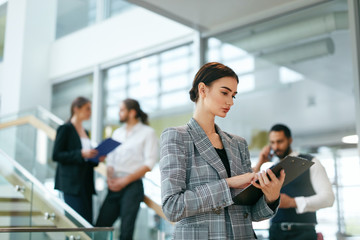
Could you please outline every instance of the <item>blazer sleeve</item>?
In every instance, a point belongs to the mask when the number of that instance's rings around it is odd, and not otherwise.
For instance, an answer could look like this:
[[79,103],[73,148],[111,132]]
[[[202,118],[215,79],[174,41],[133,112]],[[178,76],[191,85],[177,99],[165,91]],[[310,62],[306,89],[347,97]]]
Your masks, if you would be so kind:
[[[71,137],[71,129],[66,125],[61,125],[57,130],[56,138],[55,140],[53,154],[53,160],[64,164],[80,164],[84,163],[84,160],[81,155],[81,146],[80,148],[76,148],[76,144],[69,144],[69,142],[74,142],[74,139],[72,135]],[[73,146],[75,145],[75,148],[71,149],[69,149],[69,145]]]
[[161,136],[160,143],[160,161],[161,181],[162,203],[162,208],[165,215],[170,221],[178,221],[185,217],[193,216],[201,213],[213,211],[233,204],[230,190],[225,179],[218,180],[200,185],[192,189],[187,189],[187,181],[186,176],[187,162],[184,142],[181,134],[175,128],[165,129]]
[[[88,161],[84,159],[82,160],[86,161],[86,163],[93,167],[97,167],[98,166],[100,162],[90,161]],[[90,135],[88,130],[85,130],[88,137],[90,138]],[[81,155],[81,151],[80,149],[80,153]]]
[[[273,216],[277,211],[279,204],[280,203],[278,203],[274,212],[268,205],[265,200],[265,198],[263,195],[251,208],[251,212],[252,220],[255,221],[261,221],[269,218]],[[244,145],[245,155],[246,163],[246,167],[250,173],[251,171],[251,165],[250,156],[247,143],[245,139],[243,141]]]

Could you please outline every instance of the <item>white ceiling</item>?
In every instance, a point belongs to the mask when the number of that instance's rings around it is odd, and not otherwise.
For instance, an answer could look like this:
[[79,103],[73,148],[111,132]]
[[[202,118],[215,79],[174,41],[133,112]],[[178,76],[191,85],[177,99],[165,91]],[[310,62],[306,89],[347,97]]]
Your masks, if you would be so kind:
[[[341,143],[341,135],[355,132],[355,108],[353,95],[351,51],[348,32],[345,28],[321,33],[317,36],[299,40],[300,44],[319,39],[330,38],[334,45],[334,51],[328,55],[286,65],[286,67],[304,76],[306,80],[287,85],[273,85],[268,83],[278,80],[265,75],[272,72],[279,67],[275,62],[262,70],[257,68],[256,73],[257,78],[262,75],[265,89],[240,95],[236,101],[237,105],[224,123],[224,129],[250,139],[253,133],[247,130],[268,130],[274,123],[279,122],[288,124],[297,138],[298,145],[316,145],[318,140],[324,144],[332,145]],[[289,33],[290,23],[281,18],[270,21],[264,21],[271,17],[292,12],[297,9],[322,2],[330,2],[318,12],[306,11],[307,16],[302,13],[294,16],[291,20],[295,23],[293,34],[302,31],[305,36],[312,26],[308,26],[306,21],[310,19],[325,16],[330,13],[346,11],[346,2],[330,3],[336,1],[258,0],[227,0],[223,1],[213,0],[127,0],[133,3],[202,32],[203,36],[210,36],[218,33],[225,32],[229,39],[222,39],[223,35],[215,36],[221,40],[236,46],[236,41],[243,40],[242,34],[249,34],[251,42],[251,36],[258,32],[269,32],[264,38],[268,40],[271,34],[274,39],[276,33],[272,26],[284,26]],[[231,28],[242,27],[237,35]],[[256,22],[263,22],[253,28],[248,25]],[[296,47],[293,39],[290,48]],[[257,48],[263,51],[269,46]],[[235,36],[235,40],[231,40],[231,36]]]
[[325,0],[239,0],[224,0],[222,1],[216,0],[136,0],[126,0],[129,2],[133,3],[183,24],[203,32],[222,30],[236,26],[244,25],[256,21],[264,19],[271,16],[281,14],[324,1]]
[[[299,140],[302,136],[320,136],[325,136],[329,142],[339,143],[339,136],[345,133],[353,132],[355,128],[355,116],[352,83],[353,79],[352,70],[351,52],[348,31],[340,29],[336,29],[308,39],[303,39],[299,44],[319,39],[329,38],[333,41],[335,50],[329,55],[285,65],[286,67],[304,76],[306,80],[294,84],[273,86],[268,82],[277,80],[270,77],[258,77],[279,68],[277,63],[270,63],[269,67],[262,69],[256,69],[257,81],[264,81],[266,89],[257,91],[260,93],[250,93],[238,97],[237,105],[229,116],[233,121],[239,123],[227,130],[245,137],[250,138],[251,133],[243,132],[249,129],[267,130],[275,122],[288,123]],[[295,33],[300,33],[300,30],[306,35],[309,29],[305,22],[312,18],[316,18],[333,12],[346,11],[346,1],[301,0],[195,0],[126,0],[132,3],[192,28],[200,31],[204,37],[214,35],[222,41],[243,48],[239,41],[257,33],[264,33],[264,40],[276,35],[276,27],[282,26],[295,29]],[[274,16],[295,12],[295,10],[324,2],[328,2],[327,6],[319,12],[306,11],[307,16],[302,13],[290,18],[293,24],[281,17],[274,20]],[[258,48],[260,51],[279,50],[263,46]],[[84,0],[61,0],[65,1],[74,1],[80,6],[84,4]],[[231,30],[239,27],[244,27],[238,31]],[[293,39],[290,48],[296,46]],[[65,7],[61,13],[70,11]],[[309,142],[306,137],[302,141]],[[227,34],[216,35],[223,32]],[[229,35],[230,38],[222,38]],[[287,45],[282,43],[281,47]],[[250,24],[255,22],[260,24]],[[300,24],[304,23],[300,29]],[[231,39],[232,35],[236,39]]]

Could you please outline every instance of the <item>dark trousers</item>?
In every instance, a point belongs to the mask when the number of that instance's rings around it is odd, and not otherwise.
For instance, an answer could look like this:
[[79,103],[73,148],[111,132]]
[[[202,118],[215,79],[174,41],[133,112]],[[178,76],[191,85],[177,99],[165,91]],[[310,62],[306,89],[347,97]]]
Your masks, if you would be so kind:
[[127,186],[119,192],[113,192],[109,190],[101,208],[96,224],[96,226],[101,227],[111,227],[118,217],[122,218],[121,219],[120,234],[120,240],[132,240],[134,231],[136,218],[140,205],[144,198],[144,193],[142,180],[137,180]]
[[91,224],[92,224],[93,218],[93,214],[92,193],[90,193],[84,188],[83,187],[78,195],[76,195],[68,194],[64,193],[64,198],[65,202],[84,218],[86,220]]
[[282,230],[279,225],[274,225],[273,223],[270,227],[269,232],[269,239],[272,240],[317,240],[317,235],[315,229],[315,227],[311,228],[307,227],[306,229],[301,229],[301,227],[291,230]]

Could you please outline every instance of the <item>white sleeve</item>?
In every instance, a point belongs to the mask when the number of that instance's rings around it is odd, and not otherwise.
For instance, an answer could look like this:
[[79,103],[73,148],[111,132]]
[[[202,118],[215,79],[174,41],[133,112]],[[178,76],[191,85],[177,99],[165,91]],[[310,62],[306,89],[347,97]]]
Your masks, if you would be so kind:
[[335,198],[330,181],[324,168],[320,161],[315,158],[311,160],[314,162],[314,165],[310,167],[310,180],[315,193],[314,195],[306,197],[303,196],[295,197],[296,205],[297,205],[296,212],[299,214],[307,212],[314,212],[322,208],[330,207],[333,205]]
[[[117,149],[119,146],[116,148],[107,155],[106,159],[106,163],[107,167],[115,167],[115,163],[116,153]],[[118,133],[119,129],[117,129],[113,132],[112,137],[113,139],[118,141],[117,137],[116,137]]]
[[107,155],[106,159],[106,163],[107,167],[114,167],[114,161],[115,153],[114,155],[115,150],[113,151]]
[[145,140],[144,153],[144,165],[148,166],[151,170],[152,169],[158,160],[159,154],[159,146],[158,139],[156,135],[154,130],[153,130],[148,133]]

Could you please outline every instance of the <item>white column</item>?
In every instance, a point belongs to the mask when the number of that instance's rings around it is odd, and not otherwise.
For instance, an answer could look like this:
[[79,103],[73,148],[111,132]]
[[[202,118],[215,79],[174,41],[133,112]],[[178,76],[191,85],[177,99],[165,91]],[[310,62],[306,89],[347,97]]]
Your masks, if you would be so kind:
[[[359,22],[360,16],[359,10],[360,4],[358,0],[348,0],[349,18],[349,27],[351,38],[351,42],[352,46],[351,47],[353,55],[353,61],[354,83],[355,109],[356,115],[356,131],[358,136],[360,136],[360,71],[359,67],[360,61],[360,45],[359,41],[360,37],[360,26]],[[360,144],[358,144],[358,151],[360,156]]]
[[4,57],[2,69],[2,91],[0,114],[3,115],[14,113],[27,109],[32,109],[39,105],[49,109],[51,98],[51,83],[48,78],[49,60],[49,50],[50,46],[54,40],[56,21],[56,0],[8,0],[5,38]]
[[206,53],[207,40],[203,38],[202,39],[201,32],[195,32],[194,35],[194,45],[193,43],[194,48],[195,64],[196,62],[197,66],[195,66],[195,72],[203,65],[204,65],[206,61],[205,57]]
[[96,22],[98,23],[104,20],[105,19],[108,8],[108,7],[106,3],[110,3],[108,1],[104,0],[96,0]]
[[98,64],[94,67],[93,76],[93,91],[92,108],[91,129],[91,141],[94,143],[99,143],[102,139],[102,134],[103,114],[102,109],[103,103],[102,98],[103,100],[102,94],[103,96],[102,85],[102,73],[100,68]]

